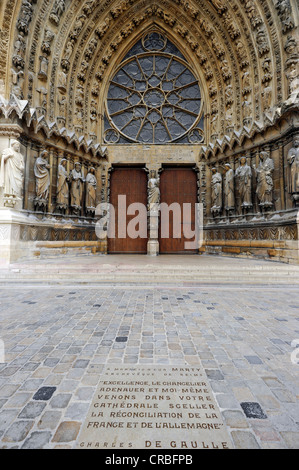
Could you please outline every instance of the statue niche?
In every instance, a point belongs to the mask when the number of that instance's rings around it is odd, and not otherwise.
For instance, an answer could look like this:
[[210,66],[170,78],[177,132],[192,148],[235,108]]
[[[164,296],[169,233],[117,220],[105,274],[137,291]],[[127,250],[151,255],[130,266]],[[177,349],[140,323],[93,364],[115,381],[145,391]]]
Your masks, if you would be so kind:
[[256,170],[257,176],[257,194],[259,202],[260,209],[263,211],[267,211],[273,207],[273,179],[272,175],[274,170],[274,162],[270,157],[268,152],[264,151],[259,154],[259,165]]
[[57,184],[57,192],[56,209],[61,213],[65,214],[68,207],[69,201],[69,176],[66,169],[67,161],[64,157],[60,162],[58,167]]
[[36,196],[34,200],[35,209],[38,210],[46,211],[48,203],[50,182],[50,171],[49,173],[50,165],[48,159],[49,154],[47,150],[44,150],[36,160],[34,167],[34,172],[36,180]]
[[76,161],[74,169],[70,172],[70,181],[71,185],[70,189],[71,195],[71,207],[73,215],[80,215],[82,207],[82,201],[84,184],[85,180],[82,171],[82,167],[80,163]]
[[3,194],[4,198],[4,205],[8,207],[14,207],[18,199],[20,200],[22,196],[22,191],[24,175],[24,160],[23,156],[20,151],[20,143],[16,140],[12,140],[9,148],[3,150],[1,161],[0,170],[0,187],[2,187],[4,192]]
[[211,199],[212,203],[211,212],[213,217],[218,216],[220,215],[222,208],[222,176],[218,170],[214,167],[213,166],[212,171],[211,190],[212,188]]
[[240,206],[243,214],[247,213],[252,207],[252,172],[251,167],[247,164],[246,157],[242,156],[239,161],[239,166],[236,170],[235,176],[236,180],[236,186],[237,194],[240,200]]
[[287,157],[287,161],[289,165],[288,184],[289,195],[290,193],[297,207],[299,204],[299,134],[294,139],[292,148],[289,151]]
[[235,208],[234,182],[234,171],[229,163],[226,163],[224,167],[225,174],[224,185],[225,210],[226,210],[228,216],[232,214]]
[[85,205],[86,215],[94,216],[96,207],[96,198],[97,180],[95,174],[95,168],[91,167],[86,177],[86,188]]

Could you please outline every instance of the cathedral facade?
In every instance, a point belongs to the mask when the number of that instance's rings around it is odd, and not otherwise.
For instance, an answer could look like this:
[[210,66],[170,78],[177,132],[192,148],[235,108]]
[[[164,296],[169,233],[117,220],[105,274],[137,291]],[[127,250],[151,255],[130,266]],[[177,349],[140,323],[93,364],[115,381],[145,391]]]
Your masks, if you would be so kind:
[[[201,253],[246,257],[259,257],[298,264],[299,202],[299,12],[296,0],[52,0],[4,0],[0,7],[0,260],[5,264],[24,258],[81,252],[158,254]],[[186,249],[187,234],[174,235],[175,216],[171,217],[170,232],[163,234],[160,205],[192,205],[187,224],[193,231],[200,222],[202,237]],[[123,196],[128,225],[134,214],[128,208],[137,202],[147,208],[139,220],[139,237],[131,237],[119,229],[110,237],[111,207],[117,220]],[[104,221],[100,236],[96,225]]]

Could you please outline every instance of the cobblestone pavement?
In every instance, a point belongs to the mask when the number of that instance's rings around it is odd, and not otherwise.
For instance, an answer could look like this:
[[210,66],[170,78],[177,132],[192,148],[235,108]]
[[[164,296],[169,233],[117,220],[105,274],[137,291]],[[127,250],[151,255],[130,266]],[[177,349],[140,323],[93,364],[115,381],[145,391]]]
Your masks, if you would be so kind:
[[294,340],[299,338],[299,298],[298,287],[268,286],[255,286],[247,287],[212,285],[206,286],[160,285],[150,286],[118,285],[93,287],[65,286],[20,285],[1,287],[0,337],[3,342],[5,363],[0,364],[0,448],[73,448],[86,416],[104,364],[160,364],[193,365],[202,363],[235,448],[299,448],[299,365],[291,362],[291,352],[295,356]]

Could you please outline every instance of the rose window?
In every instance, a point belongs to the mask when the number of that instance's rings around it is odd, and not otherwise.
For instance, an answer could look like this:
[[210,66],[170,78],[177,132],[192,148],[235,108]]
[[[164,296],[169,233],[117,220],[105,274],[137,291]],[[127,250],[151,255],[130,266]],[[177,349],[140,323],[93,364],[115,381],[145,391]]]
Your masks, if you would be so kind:
[[108,91],[104,138],[107,143],[125,142],[148,143],[159,144],[177,142],[194,142],[194,135],[202,137],[198,140],[203,141],[203,121],[200,89],[199,84],[184,58],[177,48],[158,32],[151,32],[135,44],[116,71],[110,83]]

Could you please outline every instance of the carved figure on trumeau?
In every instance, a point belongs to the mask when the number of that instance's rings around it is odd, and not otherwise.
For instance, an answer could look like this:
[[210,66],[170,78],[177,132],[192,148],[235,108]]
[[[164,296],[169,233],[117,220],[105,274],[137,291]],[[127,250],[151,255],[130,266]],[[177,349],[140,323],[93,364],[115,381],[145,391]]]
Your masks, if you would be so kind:
[[95,168],[91,166],[86,177],[86,193],[85,202],[86,214],[89,215],[94,215],[96,207],[96,198],[97,180],[95,174]]
[[48,201],[50,184],[50,165],[48,159],[49,154],[47,150],[44,150],[36,160],[34,167],[34,172],[36,180],[36,196],[34,202],[36,208],[42,209],[46,209]]
[[160,187],[159,189],[160,183],[160,179],[157,175],[157,173],[155,170],[151,170],[149,174],[148,185],[148,202],[149,208],[153,207],[155,204],[159,204],[160,202]]
[[17,198],[21,198],[22,192],[24,173],[24,160],[23,156],[20,151],[20,143],[16,140],[12,140],[9,148],[3,150],[2,155],[0,169],[0,187],[2,187],[4,191],[4,205],[14,208]]
[[62,212],[65,213],[66,209],[68,208],[69,198],[69,187],[68,183],[69,181],[69,177],[66,166],[67,166],[67,160],[63,157],[58,166],[57,183],[57,193],[56,208]]
[[247,164],[246,157],[242,156],[239,161],[239,166],[236,170],[235,174],[236,186],[236,190],[239,197],[240,201],[241,208],[243,212],[248,211],[252,206],[252,172],[251,167]]
[[225,211],[226,209],[228,215],[230,215],[234,209],[235,207],[234,183],[234,171],[229,163],[226,163],[224,166],[225,175],[224,182],[224,189],[225,207]]
[[270,157],[268,152],[264,151],[260,152],[259,159],[259,165],[256,170],[257,176],[257,194],[259,202],[261,209],[270,209],[273,205],[273,179],[272,175],[274,170],[274,161]]
[[80,163],[76,161],[74,169],[72,170],[70,174],[71,190],[71,206],[72,210],[75,215],[79,215],[79,213],[82,207],[83,187],[85,181],[84,177],[82,173],[82,167]]
[[212,171],[211,190],[212,188],[211,201],[212,203],[211,212],[213,216],[219,216],[222,208],[222,176],[218,170],[214,167],[213,166]]
[[297,205],[299,201],[299,134],[294,139],[292,148],[288,151],[287,160],[290,167],[289,173],[288,184],[288,191],[292,196]]

